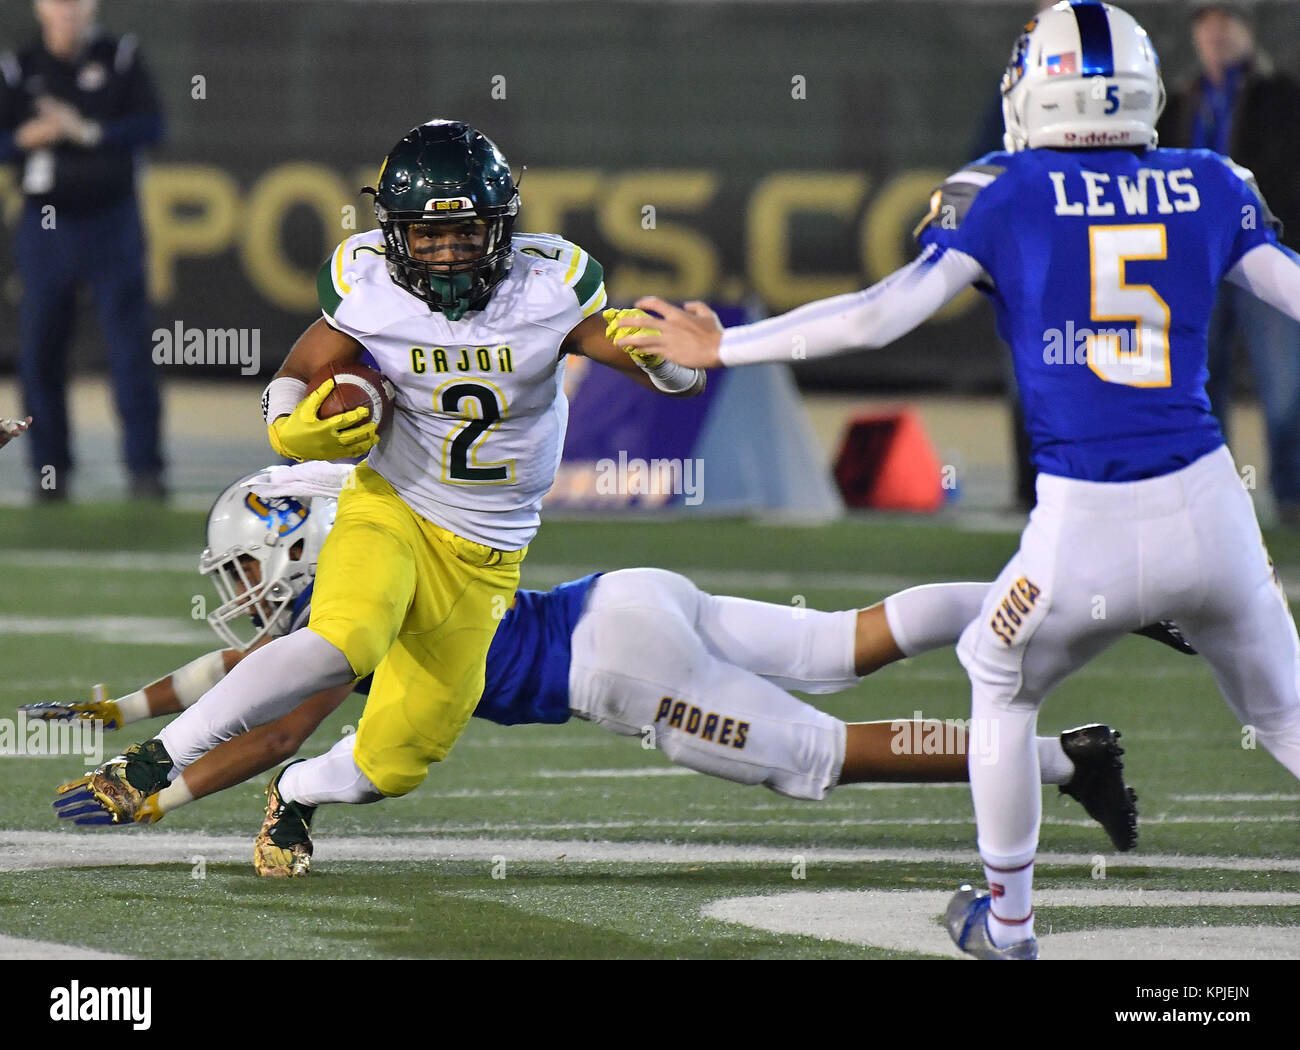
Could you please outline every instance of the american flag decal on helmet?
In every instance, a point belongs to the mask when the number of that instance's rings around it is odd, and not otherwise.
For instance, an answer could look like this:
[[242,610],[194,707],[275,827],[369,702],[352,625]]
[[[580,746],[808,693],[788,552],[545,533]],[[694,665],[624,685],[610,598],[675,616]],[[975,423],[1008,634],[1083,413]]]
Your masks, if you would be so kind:
[[1076,56],[1074,52],[1068,52],[1047,57],[1045,64],[1047,75],[1069,74],[1077,72]]

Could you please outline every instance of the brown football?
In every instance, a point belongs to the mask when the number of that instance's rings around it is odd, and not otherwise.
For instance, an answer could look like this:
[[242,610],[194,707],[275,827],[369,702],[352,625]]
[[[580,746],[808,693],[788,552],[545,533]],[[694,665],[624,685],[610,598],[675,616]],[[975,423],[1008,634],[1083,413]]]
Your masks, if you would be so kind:
[[377,370],[362,364],[349,364],[329,363],[316,373],[309,387],[314,390],[331,377],[335,379],[335,388],[323,401],[318,410],[318,418],[325,419],[359,407],[369,407],[371,417],[357,426],[372,421],[377,424],[379,433],[383,434],[392,422],[394,407],[390,383]]

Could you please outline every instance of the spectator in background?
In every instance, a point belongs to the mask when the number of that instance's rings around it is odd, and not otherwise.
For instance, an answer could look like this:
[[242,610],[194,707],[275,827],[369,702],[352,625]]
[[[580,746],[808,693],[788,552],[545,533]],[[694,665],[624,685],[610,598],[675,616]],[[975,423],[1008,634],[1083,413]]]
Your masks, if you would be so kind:
[[[1267,57],[1256,48],[1250,14],[1242,5],[1231,3],[1196,3],[1192,16],[1192,37],[1201,72],[1170,99],[1159,127],[1161,146],[1209,149],[1228,156],[1253,172],[1265,200],[1284,225],[1282,240],[1290,249],[1300,248],[1300,85],[1292,78],[1274,71]],[[1233,284],[1221,284],[1209,329],[1209,398],[1227,437],[1235,335],[1244,341],[1265,415],[1270,461],[1270,484],[1282,523],[1300,527],[1300,325]]]
[[125,434],[125,454],[134,498],[162,498],[165,494],[160,446],[160,398],[151,353],[144,245],[135,193],[135,152],[162,139],[162,121],[156,97],[132,36],[114,38],[96,27],[98,0],[34,0],[41,35],[22,52],[0,55],[0,162],[15,163],[25,200],[16,238],[17,261],[23,288],[20,329],[20,374],[27,409],[40,421],[30,434],[29,455],[38,500],[66,500],[72,463],[67,422],[66,363],[78,288],[89,287],[105,339],[115,401]]

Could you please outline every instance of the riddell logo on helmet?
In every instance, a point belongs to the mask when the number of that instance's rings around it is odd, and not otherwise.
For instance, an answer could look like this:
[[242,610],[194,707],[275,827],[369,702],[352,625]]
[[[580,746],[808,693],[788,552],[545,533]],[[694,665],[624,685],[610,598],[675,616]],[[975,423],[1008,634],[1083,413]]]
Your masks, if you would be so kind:
[[1093,145],[1112,145],[1133,143],[1138,141],[1138,135],[1132,131],[1093,131],[1085,133],[1071,132],[1067,131],[1064,136],[1065,142],[1070,145],[1086,146]]

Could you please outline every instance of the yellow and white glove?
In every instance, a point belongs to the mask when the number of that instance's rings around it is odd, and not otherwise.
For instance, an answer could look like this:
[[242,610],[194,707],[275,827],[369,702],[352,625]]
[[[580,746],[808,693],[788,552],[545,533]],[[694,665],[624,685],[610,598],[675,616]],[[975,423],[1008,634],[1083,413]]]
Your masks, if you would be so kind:
[[[607,322],[606,337],[610,342],[642,334],[659,335],[659,330],[640,325],[636,322],[652,320],[648,314],[638,309],[611,309],[604,310],[602,315]],[[623,348],[643,369],[655,368],[664,363],[664,358],[657,353],[640,351],[634,348]]]
[[[708,376],[703,370],[683,367],[666,359],[658,353],[622,347],[647,375],[658,390],[673,397],[691,397],[703,391]],[[660,336],[662,331],[637,323],[654,320],[650,315],[639,309],[611,309],[604,310],[603,315],[607,322],[606,336],[611,342],[639,335]]]
[[297,460],[333,460],[364,455],[378,444],[377,425],[373,422],[358,426],[354,425],[369,417],[369,409],[363,406],[323,420],[316,415],[320,406],[334,389],[335,382],[331,377],[301,400],[290,414],[271,421],[268,426],[270,444],[278,455]]
[[105,686],[97,683],[92,690],[92,699],[88,701],[43,702],[20,705],[18,709],[30,720],[55,721],[101,721],[105,730],[118,730],[126,723],[117,701],[106,698]]

